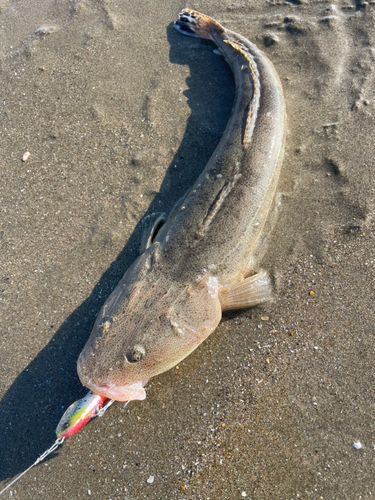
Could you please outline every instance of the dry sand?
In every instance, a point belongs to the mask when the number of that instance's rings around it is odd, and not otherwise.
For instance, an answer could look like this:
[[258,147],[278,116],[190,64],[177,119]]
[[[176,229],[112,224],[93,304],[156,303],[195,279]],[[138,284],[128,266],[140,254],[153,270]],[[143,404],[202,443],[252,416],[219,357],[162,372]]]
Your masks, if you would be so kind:
[[[226,316],[214,334],[182,364],[149,382],[146,401],[115,406],[65,443],[57,453],[18,482],[4,497],[18,499],[193,499],[212,500],[371,499],[375,497],[374,256],[374,226],[375,2],[358,0],[236,0],[194,1],[189,4],[257,43],[272,60],[282,79],[289,114],[286,152],[279,189],[282,205],[262,266],[275,276],[275,301],[263,307]],[[231,73],[223,59],[215,55],[211,44],[179,35],[171,25],[185,3],[181,1],[0,0],[1,39],[0,162],[0,269],[1,485],[30,465],[55,439],[54,430],[65,408],[86,393],[77,379],[75,364],[103,302],[138,253],[141,220],[146,213],[168,210],[199,174],[218,143],[230,112],[234,93]],[[27,150],[31,154],[26,162],[20,161]],[[351,446],[358,441],[363,445],[358,451]]]

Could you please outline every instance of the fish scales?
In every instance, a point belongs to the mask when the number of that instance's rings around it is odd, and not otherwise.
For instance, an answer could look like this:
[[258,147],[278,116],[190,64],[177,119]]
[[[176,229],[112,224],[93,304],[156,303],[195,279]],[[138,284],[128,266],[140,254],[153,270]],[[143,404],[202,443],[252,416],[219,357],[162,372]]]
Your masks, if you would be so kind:
[[232,69],[235,81],[235,98],[231,115],[221,140],[208,163],[194,184],[166,217],[162,214],[150,215],[144,226],[147,231],[142,237],[141,254],[128,270],[100,312],[91,335],[78,360],[78,373],[83,384],[98,394],[117,400],[145,399],[144,386],[150,378],[174,366],[195,349],[218,325],[223,311],[253,306],[269,299],[271,295],[270,280],[264,271],[255,272],[256,261],[266,222],[272,208],[283,155],[285,122],[285,108],[280,80],[271,62],[257,47],[245,38],[225,28],[208,16],[186,9],[180,15],[174,26],[184,34],[210,39],[217,45]]

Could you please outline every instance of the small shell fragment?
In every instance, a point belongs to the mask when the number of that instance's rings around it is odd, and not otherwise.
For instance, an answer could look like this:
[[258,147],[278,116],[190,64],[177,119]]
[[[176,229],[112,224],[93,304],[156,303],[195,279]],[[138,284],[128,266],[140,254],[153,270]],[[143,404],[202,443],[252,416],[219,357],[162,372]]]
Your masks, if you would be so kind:
[[261,319],[263,321],[268,321],[269,319],[269,317],[267,316],[262,316]]
[[26,162],[30,155],[30,152],[26,151],[28,152],[25,152],[22,158],[22,161],[25,162]]
[[148,485],[149,484],[152,484],[154,481],[154,476],[151,475],[147,480]]
[[51,25],[50,26],[44,25],[46,26],[41,26],[34,30],[34,34],[40,36],[47,35],[56,31],[57,28],[56,27]]
[[362,447],[361,443],[359,442],[354,442],[352,446],[357,450],[361,449]]

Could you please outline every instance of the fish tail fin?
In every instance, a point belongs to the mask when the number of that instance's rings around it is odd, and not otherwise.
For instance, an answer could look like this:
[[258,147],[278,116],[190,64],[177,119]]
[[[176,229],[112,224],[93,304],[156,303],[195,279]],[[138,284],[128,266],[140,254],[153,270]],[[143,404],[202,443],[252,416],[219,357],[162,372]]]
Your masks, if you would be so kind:
[[189,9],[184,9],[179,15],[178,19],[175,22],[174,26],[177,30],[183,34],[190,36],[208,39],[211,39],[211,33],[214,31],[221,33],[224,31],[224,28],[216,21],[210,17],[193,10]]

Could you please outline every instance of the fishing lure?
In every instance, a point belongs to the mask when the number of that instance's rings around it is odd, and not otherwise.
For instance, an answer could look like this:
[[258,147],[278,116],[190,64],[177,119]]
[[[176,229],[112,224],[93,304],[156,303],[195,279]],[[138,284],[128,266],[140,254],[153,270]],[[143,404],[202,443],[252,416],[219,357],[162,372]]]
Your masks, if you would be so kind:
[[[80,431],[89,421],[97,416],[103,416],[105,412],[115,401],[101,395],[96,394],[90,390],[86,396],[69,406],[58,423],[56,430],[56,434],[57,438],[53,445],[42,454],[38,458],[33,464],[18,476],[0,492],[1,495],[31,469],[45,459],[49,455],[55,451],[65,440]],[[128,403],[127,401],[124,408]]]
[[106,410],[114,401],[102,396],[89,391],[87,395],[83,398],[70,405],[63,415],[56,429],[56,434],[58,439],[64,438],[65,439],[70,437],[79,431],[93,418],[97,416],[102,416]]

